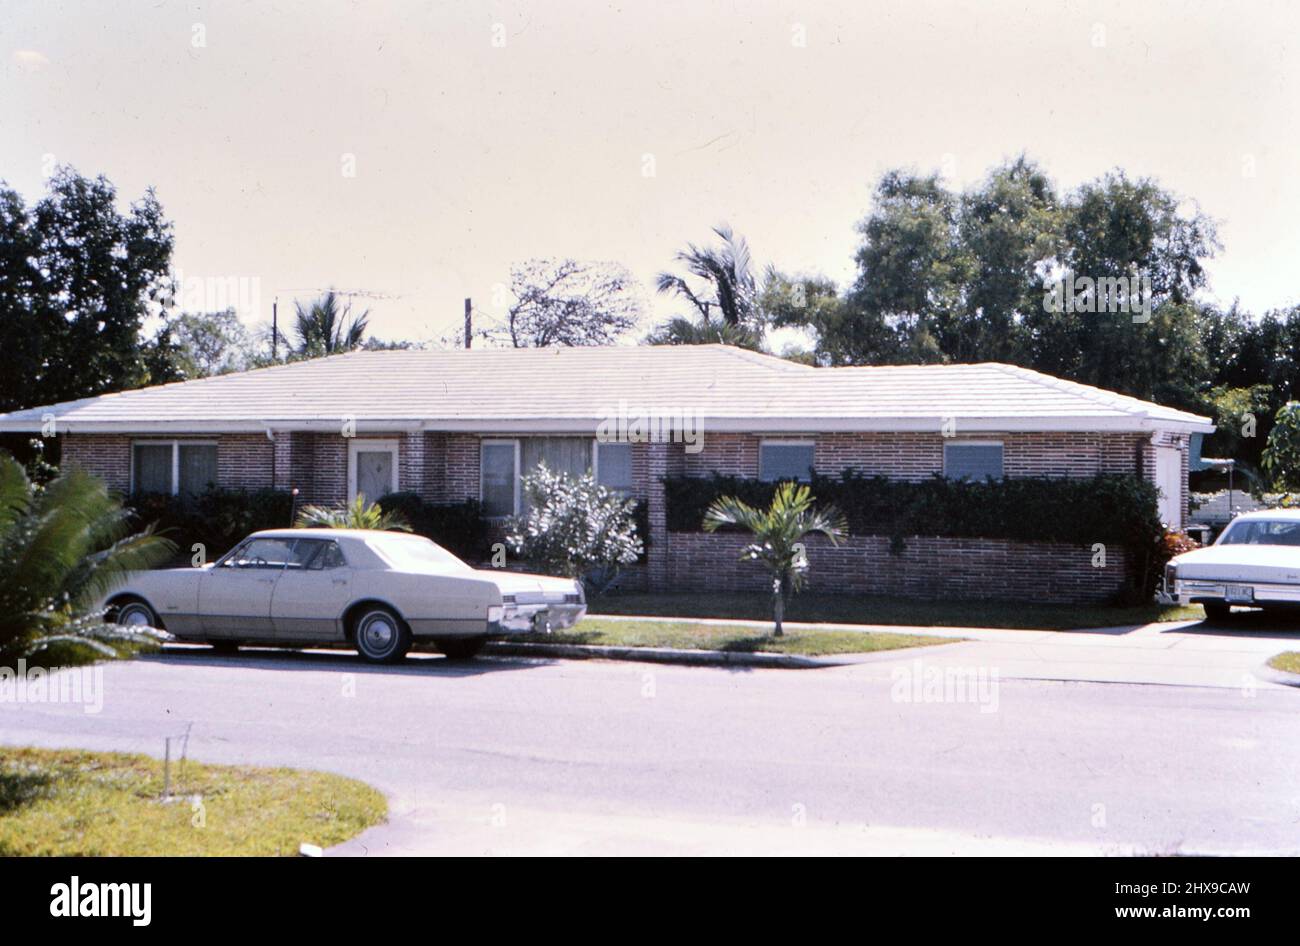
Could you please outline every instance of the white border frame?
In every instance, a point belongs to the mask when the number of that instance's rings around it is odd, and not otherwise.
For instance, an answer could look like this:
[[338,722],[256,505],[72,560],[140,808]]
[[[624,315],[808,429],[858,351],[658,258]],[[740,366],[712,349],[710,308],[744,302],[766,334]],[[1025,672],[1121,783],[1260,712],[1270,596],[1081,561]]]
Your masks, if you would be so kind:
[[191,446],[210,446],[218,449],[218,478],[220,473],[219,462],[219,442],[214,440],[180,438],[182,439],[131,439],[129,462],[130,467],[129,480],[129,493],[135,493],[136,479],[135,448],[139,446],[169,446],[172,452],[171,467],[171,487],[168,494],[174,496],[179,495],[179,449],[180,445]]
[[946,451],[948,446],[998,446],[1001,450],[1001,469],[997,480],[1006,479],[1006,471],[1005,440],[989,438],[985,439],[957,439],[945,438],[942,443],[943,449],[942,462],[942,474],[945,479],[950,479],[948,472]]
[[779,482],[779,480],[763,480],[762,465],[762,453],[764,446],[788,446],[811,447],[813,451],[813,461],[810,466],[808,478],[796,480],[799,482],[811,482],[811,475],[816,472],[816,438],[768,438],[760,437],[757,451],[755,476],[761,482]]
[[483,456],[485,447],[491,445],[495,446],[506,445],[513,445],[513,472],[512,476],[513,490],[513,510],[508,516],[485,516],[488,520],[499,521],[518,515],[520,507],[521,491],[521,477],[520,473],[521,453],[520,438],[480,438],[480,463],[479,502],[483,503],[484,493],[484,467]]
[[[352,502],[357,496],[357,474],[356,463],[358,451],[373,452],[389,452],[392,456],[392,472],[390,493],[400,490],[400,462],[399,441],[395,439],[366,439],[348,438],[348,468],[347,501]],[[366,497],[371,504],[381,497]]]

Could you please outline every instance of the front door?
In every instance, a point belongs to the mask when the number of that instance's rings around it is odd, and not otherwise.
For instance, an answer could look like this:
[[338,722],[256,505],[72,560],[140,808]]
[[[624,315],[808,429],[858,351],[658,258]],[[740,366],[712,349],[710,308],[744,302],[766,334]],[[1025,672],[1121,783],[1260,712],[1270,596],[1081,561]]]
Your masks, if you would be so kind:
[[398,450],[396,442],[377,440],[352,441],[349,446],[349,500],[361,495],[371,502],[397,490],[397,472]]
[[293,540],[260,538],[247,541],[202,576],[198,604],[203,632],[210,637],[238,640],[266,640],[272,637],[271,604],[275,584],[291,557]]
[[1182,455],[1180,449],[1167,447],[1156,447],[1156,484],[1160,492],[1158,510],[1160,519],[1169,529],[1182,529]]
[[308,642],[325,642],[342,641],[344,637],[341,616],[348,604],[352,572],[337,542],[323,539],[299,539],[294,546],[293,559],[280,576],[275,586],[272,601],[273,626],[277,640]]

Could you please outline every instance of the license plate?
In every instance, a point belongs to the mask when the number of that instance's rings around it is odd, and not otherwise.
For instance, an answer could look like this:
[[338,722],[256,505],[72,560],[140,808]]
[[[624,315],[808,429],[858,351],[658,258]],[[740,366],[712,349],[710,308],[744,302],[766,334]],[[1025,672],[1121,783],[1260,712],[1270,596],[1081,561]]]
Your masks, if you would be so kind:
[[1254,597],[1254,590],[1252,586],[1234,585],[1227,585],[1225,588],[1225,601],[1234,603],[1252,602]]

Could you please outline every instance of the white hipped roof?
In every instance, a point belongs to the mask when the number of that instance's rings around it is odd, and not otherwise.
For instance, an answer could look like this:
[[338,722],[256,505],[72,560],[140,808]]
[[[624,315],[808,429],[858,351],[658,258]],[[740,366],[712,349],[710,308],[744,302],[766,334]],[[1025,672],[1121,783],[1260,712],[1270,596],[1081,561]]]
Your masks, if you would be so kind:
[[39,431],[47,415],[54,415],[59,432],[186,433],[337,429],[342,420],[353,419],[357,431],[435,430],[489,433],[589,431],[611,416],[686,413],[711,431],[784,432],[885,431],[938,431],[951,420],[958,431],[1213,431],[1207,418],[1018,367],[994,363],[947,365],[816,368],[724,345],[425,351],[363,351],[238,373],[111,394],[0,415],[0,431]]

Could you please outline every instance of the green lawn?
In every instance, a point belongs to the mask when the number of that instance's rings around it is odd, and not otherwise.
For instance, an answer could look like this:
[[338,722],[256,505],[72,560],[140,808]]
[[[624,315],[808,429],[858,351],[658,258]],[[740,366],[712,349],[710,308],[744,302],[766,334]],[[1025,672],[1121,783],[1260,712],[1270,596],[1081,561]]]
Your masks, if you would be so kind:
[[1300,674],[1300,652],[1291,651],[1278,654],[1269,660],[1268,665],[1274,669],[1292,673]]
[[[1011,602],[931,601],[875,596],[802,594],[794,595],[787,604],[786,621],[822,623],[856,623],[913,626],[980,627],[1024,629],[1063,629],[1115,626],[1205,618],[1200,606],[1185,608],[1150,605],[1131,607],[1049,605]],[[713,593],[705,594],[617,594],[594,599],[588,604],[591,615],[638,615],[695,618],[721,618],[759,620],[770,619],[770,600],[761,594]]]
[[[781,653],[811,656],[878,651],[950,643],[955,639],[909,634],[871,633],[848,631],[798,631],[787,629],[783,637],[771,637],[771,628],[743,627],[691,622],[629,621],[588,618],[579,623],[574,629],[553,634],[545,642],[631,647],[657,647],[696,650]],[[521,642],[530,642],[530,637],[522,637]]]
[[382,793],[360,781],[326,773],[280,768],[202,765],[189,760],[181,770],[173,761],[172,782],[175,801],[162,802],[163,762],[142,755],[0,747],[0,856],[296,855],[302,842],[328,847],[348,839],[386,818],[387,806]]

